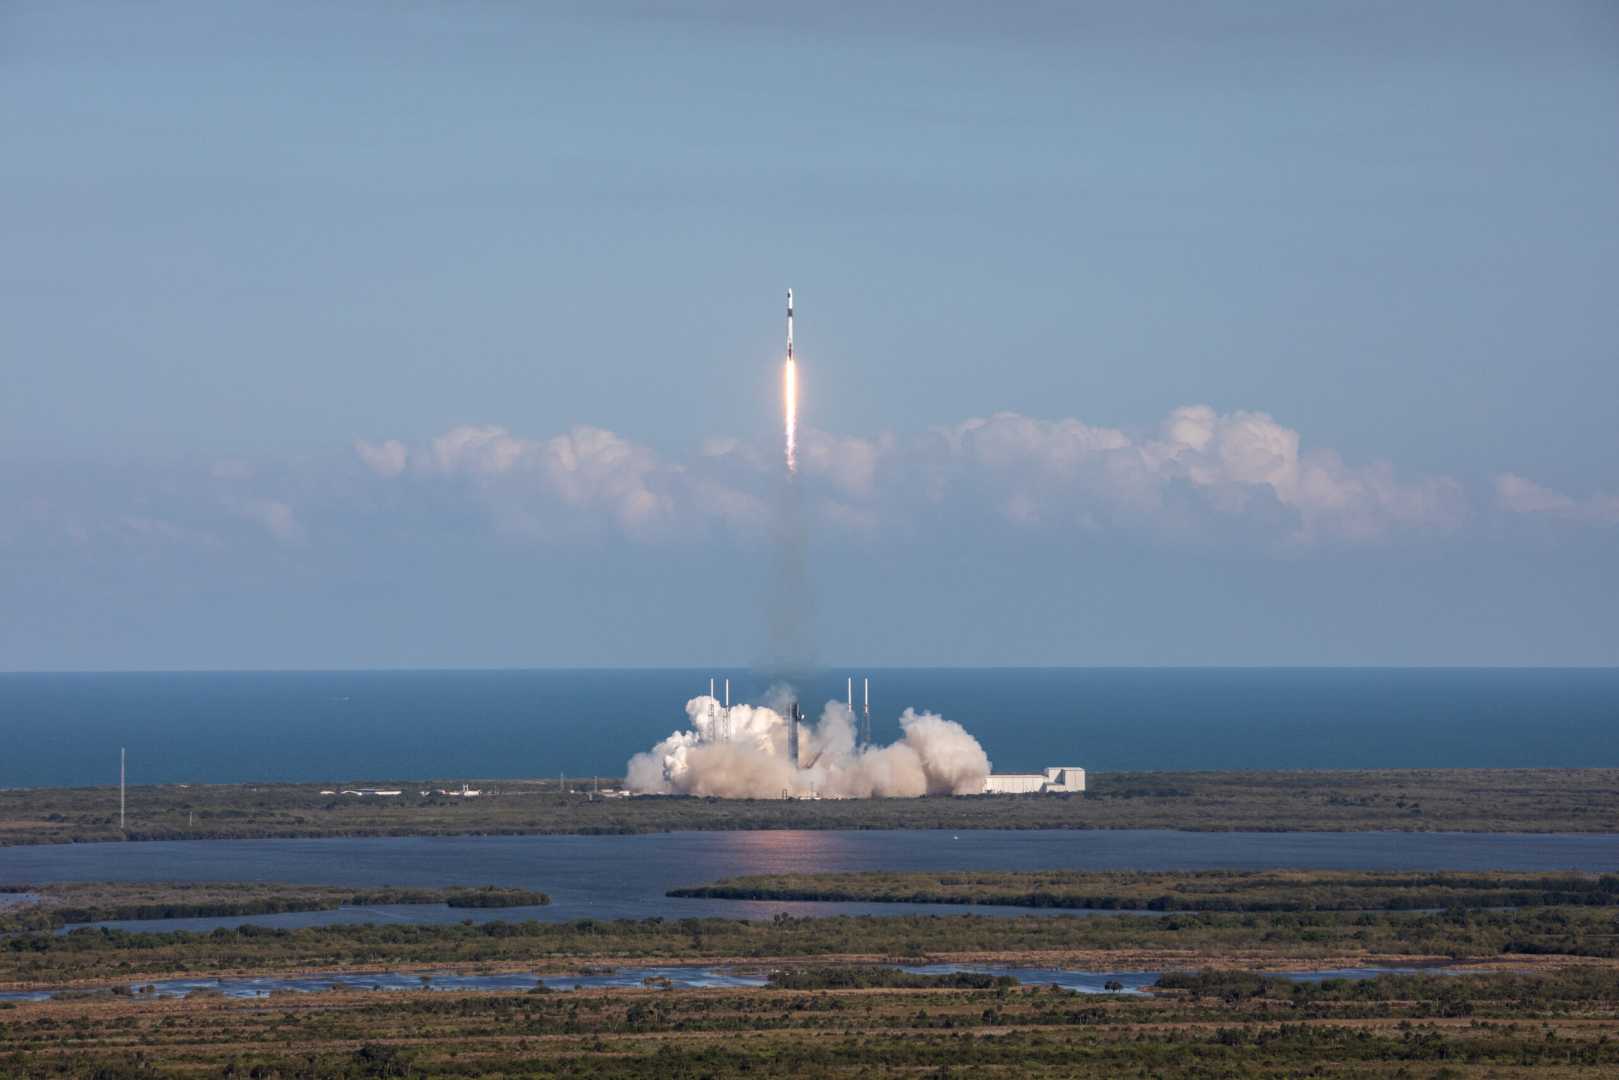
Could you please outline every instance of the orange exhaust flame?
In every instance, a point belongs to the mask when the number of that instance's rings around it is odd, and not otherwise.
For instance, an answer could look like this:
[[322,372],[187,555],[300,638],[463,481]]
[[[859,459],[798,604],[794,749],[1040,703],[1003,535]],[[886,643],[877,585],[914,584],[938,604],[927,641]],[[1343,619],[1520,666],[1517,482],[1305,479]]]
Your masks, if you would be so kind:
[[785,362],[783,378],[783,390],[785,433],[785,450],[786,466],[789,474],[796,474],[797,454],[797,420],[798,402],[796,362],[790,356]]

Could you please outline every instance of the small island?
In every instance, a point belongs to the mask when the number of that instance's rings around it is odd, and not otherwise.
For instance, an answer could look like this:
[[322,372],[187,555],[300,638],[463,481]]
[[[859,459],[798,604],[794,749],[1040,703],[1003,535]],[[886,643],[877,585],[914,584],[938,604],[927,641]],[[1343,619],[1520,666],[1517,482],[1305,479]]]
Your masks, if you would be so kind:
[[668,890],[669,897],[794,901],[850,901],[1009,906],[1104,911],[1184,912],[1314,912],[1488,909],[1556,906],[1609,907],[1619,905],[1619,874],[1410,871],[1054,871],[848,872],[739,876],[708,884]]
[[346,907],[443,904],[454,908],[509,908],[547,905],[550,898],[543,892],[498,886],[431,888],[380,887],[359,889],[351,887],[238,882],[191,883],[83,882],[0,886],[0,935],[97,922],[232,917],[330,910]]

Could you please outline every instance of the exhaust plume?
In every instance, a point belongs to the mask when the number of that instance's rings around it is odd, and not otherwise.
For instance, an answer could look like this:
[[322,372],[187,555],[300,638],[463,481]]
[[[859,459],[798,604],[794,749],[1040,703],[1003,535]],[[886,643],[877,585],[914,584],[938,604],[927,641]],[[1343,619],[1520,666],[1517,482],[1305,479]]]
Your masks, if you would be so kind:
[[786,331],[786,353],[783,371],[783,396],[785,439],[785,461],[789,476],[797,473],[797,401],[798,391],[796,363],[794,353],[793,328],[794,312],[792,291],[789,287],[787,291]]
[[814,669],[812,594],[808,584],[807,543],[802,497],[797,478],[798,378],[793,339],[793,292],[787,289],[786,346],[782,385],[786,468],[780,491],[780,504],[772,519],[775,561],[771,596],[767,599],[766,610],[770,653],[759,666],[780,677],[789,677]]
[[787,471],[791,475],[797,473],[797,377],[796,362],[790,357],[785,361],[783,373],[783,397],[785,440],[785,459]]
[[[690,727],[673,733],[650,750],[633,756],[627,767],[627,786],[639,794],[683,794],[737,798],[777,798],[783,795],[867,798],[981,794],[991,765],[981,745],[961,725],[932,713],[907,709],[900,718],[902,738],[887,746],[857,746],[855,716],[844,702],[828,701],[817,724],[802,727],[801,767],[794,768],[786,754],[788,722],[781,712],[769,706],[733,705],[729,712],[712,696],[698,696],[685,704]],[[775,692],[778,699],[791,691]]]

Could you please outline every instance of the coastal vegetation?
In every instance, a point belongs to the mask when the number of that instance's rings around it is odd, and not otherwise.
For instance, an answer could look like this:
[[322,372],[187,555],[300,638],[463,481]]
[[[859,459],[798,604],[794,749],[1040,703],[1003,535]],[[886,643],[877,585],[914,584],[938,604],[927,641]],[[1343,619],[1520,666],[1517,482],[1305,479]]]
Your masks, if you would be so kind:
[[31,885],[0,885],[0,901],[9,895],[14,901],[0,906],[0,934],[100,921],[227,917],[388,905],[439,904],[462,908],[539,906],[549,903],[548,895],[532,890],[502,887],[399,888],[389,887],[358,889],[341,887],[238,882],[210,883],[170,882],[96,882]]
[[669,891],[670,897],[701,897],[746,900],[857,901],[1000,905],[1066,909],[1238,912],[1398,910],[1584,905],[1619,906],[1619,874],[1468,872],[1409,872],[1306,870],[1155,872],[1049,870],[1045,871],[835,872],[743,876]]
[[[931,875],[932,887],[1012,895],[1034,882],[1120,902],[1223,899],[1251,909],[991,916],[968,914],[602,921],[336,925],[285,930],[248,924],[201,933],[16,927],[0,936],[0,992],[49,990],[53,1001],[0,1001],[0,1076],[365,1076],[840,1077],[957,1075],[1398,1078],[1486,1075],[1554,1080],[1612,1076],[1619,1065],[1619,927],[1609,878],[1585,875],[1279,872],[1256,874]],[[671,989],[657,977],[634,989],[435,990],[446,972],[507,971],[551,974],[677,963],[730,966],[767,977],[762,988]],[[421,990],[285,992],[247,1001],[204,990],[176,1000],[143,991],[152,979],[370,972],[418,974]],[[32,892],[84,910],[121,911],[120,904],[246,904],[290,899],[307,886],[46,886]],[[901,970],[932,963],[1162,973],[1148,993],[1084,996],[990,972]],[[302,897],[396,902],[424,891],[321,888]],[[1300,982],[1274,972],[1379,967],[1411,971]],[[841,876],[873,886],[914,885],[909,875]],[[1442,894],[1453,900],[1438,910],[1401,909],[1408,900]],[[1350,900],[1381,909],[1344,910]]]
[[1401,976],[1302,984],[1225,971],[1165,979],[1152,994],[1085,996],[1007,981],[988,986],[836,986],[685,990],[631,989],[560,992],[335,992],[240,1000],[201,996],[162,1002],[121,997],[0,1005],[0,1076],[320,1076],[829,1077],[997,1075],[1040,1078],[1075,1076],[1409,1078],[1457,1078],[1468,1075],[1567,1080],[1612,1076],[1619,1067],[1619,982],[1612,972],[1557,971],[1531,974]]
[[1619,919],[1611,908],[1542,907],[1522,909],[1427,912],[1300,912],[994,917],[963,915],[778,917],[764,922],[715,918],[664,920],[420,924],[334,925],[293,929],[247,925],[204,932],[155,932],[102,928],[14,933],[0,939],[0,990],[91,984],[175,975],[278,974],[313,971],[414,970],[441,967],[565,972],[603,963],[778,963],[967,962],[1014,959],[1122,970],[1166,970],[1207,967],[1396,966],[1418,963],[1530,963],[1619,960]]
[[135,840],[350,836],[583,834],[625,834],[685,830],[817,829],[1147,829],[1297,831],[1619,832],[1619,769],[1526,769],[1132,773],[1093,774],[1085,794],[858,800],[729,800],[689,797],[600,798],[596,790],[619,781],[481,781],[482,796],[469,798],[435,793],[456,786],[447,780],[365,785],[402,792],[396,796],[332,794],[342,786],[313,784],[154,785],[129,788],[125,827],[120,829],[116,788],[0,789],[0,845]]

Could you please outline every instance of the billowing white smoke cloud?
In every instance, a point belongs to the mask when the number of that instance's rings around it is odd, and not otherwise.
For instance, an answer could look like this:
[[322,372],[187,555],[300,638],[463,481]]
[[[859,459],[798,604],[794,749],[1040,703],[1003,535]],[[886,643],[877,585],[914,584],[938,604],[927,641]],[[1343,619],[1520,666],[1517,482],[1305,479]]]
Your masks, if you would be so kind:
[[981,793],[991,765],[981,745],[960,725],[934,714],[907,709],[900,719],[903,737],[889,746],[856,747],[854,718],[846,704],[829,701],[818,723],[801,726],[800,767],[795,769],[787,759],[787,721],[779,710],[765,706],[734,705],[728,711],[714,698],[703,694],[685,705],[690,724],[629,761],[626,778],[631,790],[641,793],[687,794],[736,798],[766,798],[817,794],[829,797],[899,797]]

